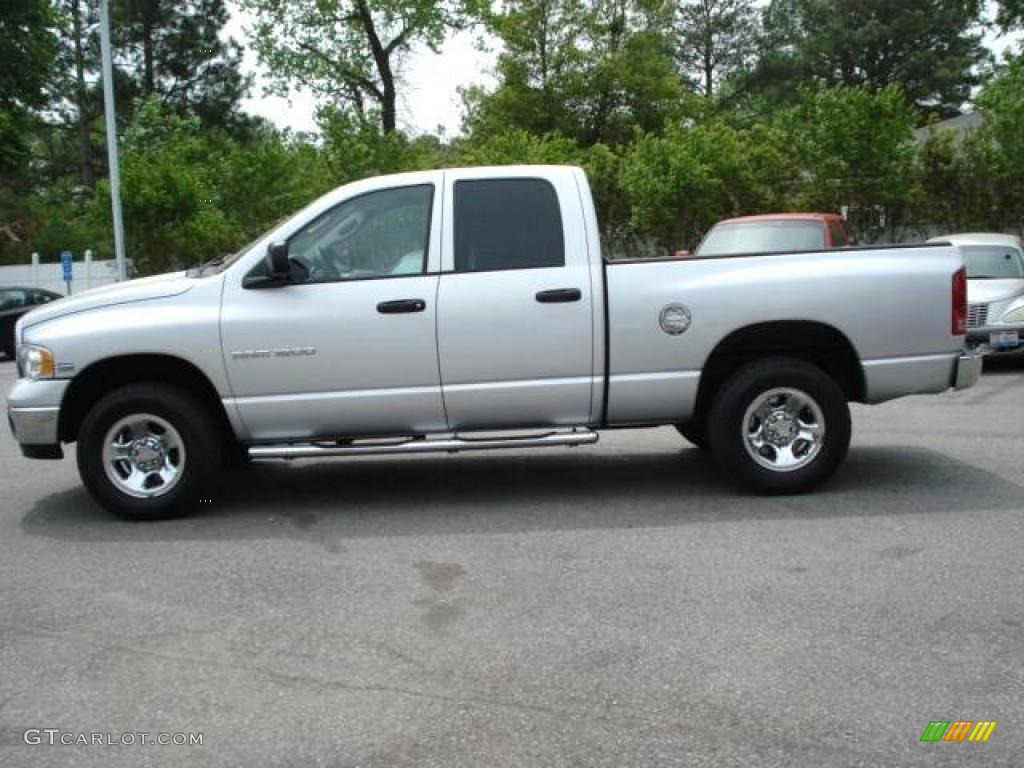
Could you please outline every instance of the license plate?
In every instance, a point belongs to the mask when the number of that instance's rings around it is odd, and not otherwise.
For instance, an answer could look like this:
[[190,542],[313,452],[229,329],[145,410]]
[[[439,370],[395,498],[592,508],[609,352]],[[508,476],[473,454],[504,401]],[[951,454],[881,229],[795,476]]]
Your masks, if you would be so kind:
[[1018,346],[1019,342],[1018,331],[1002,331],[1000,332],[994,332],[990,334],[990,346],[995,349],[1004,348],[1012,348]]

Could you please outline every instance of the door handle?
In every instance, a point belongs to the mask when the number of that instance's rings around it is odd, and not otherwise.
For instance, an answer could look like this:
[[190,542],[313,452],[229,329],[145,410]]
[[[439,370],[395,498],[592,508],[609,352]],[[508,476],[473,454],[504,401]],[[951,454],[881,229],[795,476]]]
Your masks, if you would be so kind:
[[564,289],[554,289],[541,291],[537,293],[535,297],[537,302],[544,303],[560,303],[575,302],[581,300],[582,296],[581,290],[573,288],[566,288]]
[[426,303],[423,299],[405,299],[399,300],[381,302],[377,306],[377,312],[384,314],[412,313],[425,311]]

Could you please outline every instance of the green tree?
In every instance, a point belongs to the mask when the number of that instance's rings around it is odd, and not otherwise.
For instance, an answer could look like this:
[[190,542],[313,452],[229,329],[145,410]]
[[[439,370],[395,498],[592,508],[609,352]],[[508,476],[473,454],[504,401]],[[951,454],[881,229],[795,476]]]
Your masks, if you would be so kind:
[[781,130],[764,125],[748,129],[737,129],[721,121],[709,121],[690,128],[671,127],[661,136],[647,134],[639,138],[624,158],[620,182],[630,202],[632,224],[638,233],[651,236],[665,249],[692,248],[708,228],[721,218],[785,208],[787,192],[799,175],[790,146],[791,137]]
[[843,206],[851,207],[851,222],[858,234],[869,240],[894,232],[917,194],[915,182],[913,132],[916,115],[897,86],[888,86],[875,92],[865,87],[840,87],[815,90],[804,88],[799,93],[800,105],[780,117],[779,124],[788,133],[802,165],[802,188],[793,201],[800,207],[838,212]]
[[993,226],[1000,228],[1012,226],[1020,230],[1024,229],[1024,54],[1009,60],[1000,73],[987,84],[977,99],[977,103],[985,118],[985,125],[975,138],[978,143],[984,142],[989,156],[988,177],[996,186],[993,202]]
[[[142,102],[132,122],[125,131],[122,144],[122,199],[126,231],[126,248],[141,272],[150,273],[196,265],[206,257],[229,251],[241,244],[244,235],[231,220],[220,197],[219,182],[215,172],[222,150],[216,139],[203,134],[199,120],[196,116],[181,117],[163,108],[155,98]],[[109,189],[103,181],[97,188],[97,196],[101,201],[109,198]]]
[[678,48],[677,56],[683,75],[694,89],[707,97],[711,97],[732,76],[751,66],[760,36],[759,15],[753,0],[691,0],[678,3],[676,21]]
[[999,0],[998,5],[997,23],[1004,32],[1024,26],[1024,0]]
[[36,111],[45,106],[45,87],[52,74],[57,50],[54,9],[45,0],[8,0],[0,20],[0,48],[4,56],[4,65],[0,70],[0,254],[8,255],[24,234],[25,195],[33,188],[34,182],[31,164],[33,136],[38,123]]
[[130,72],[137,91],[142,97],[158,96],[163,104],[184,115],[193,114],[199,117],[205,127],[228,127],[237,121],[238,102],[248,90],[251,78],[241,74],[242,49],[234,39],[222,40],[220,34],[229,17],[224,0],[120,0],[113,9],[120,60],[126,72]]
[[670,33],[671,5],[657,0],[510,0],[488,18],[489,29],[501,40],[504,49],[497,62],[498,86],[491,93],[474,87],[464,92],[465,117],[464,128],[470,133],[494,134],[511,125],[537,134],[556,133],[574,137],[584,145],[625,143],[635,127],[659,131],[676,105],[681,90],[672,66]]
[[916,201],[910,225],[921,236],[933,234],[936,227],[947,233],[990,229],[992,225],[992,213],[994,209],[996,186],[992,172],[994,160],[991,143],[975,135],[962,140],[954,130],[933,128],[918,148],[916,162],[921,194]]
[[862,86],[878,89],[899,84],[908,99],[925,113],[934,112],[944,116],[957,114],[978,82],[987,58],[979,29],[980,2],[971,0],[772,0],[765,13],[766,35],[759,64],[751,78],[751,85],[784,96],[800,84]]
[[385,132],[394,132],[397,126],[398,70],[402,60],[416,44],[423,44],[437,52],[447,31],[464,27],[471,22],[479,6],[475,0],[240,0],[240,5],[255,15],[254,40],[261,62],[267,66],[279,93],[295,85],[307,88],[333,106],[354,109],[361,117],[378,110],[380,123]]

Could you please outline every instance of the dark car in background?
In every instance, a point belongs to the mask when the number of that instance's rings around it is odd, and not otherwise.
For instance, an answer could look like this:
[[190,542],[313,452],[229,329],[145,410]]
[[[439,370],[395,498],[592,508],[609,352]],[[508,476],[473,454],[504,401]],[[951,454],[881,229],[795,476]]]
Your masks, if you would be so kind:
[[854,245],[856,241],[848,230],[845,219],[838,214],[820,213],[777,213],[743,217],[724,220],[714,225],[707,233],[695,252],[695,256],[716,256],[732,254],[807,251],[823,250]]
[[35,307],[62,298],[62,295],[48,290],[30,287],[0,287],[0,349],[8,359],[14,358],[15,346],[14,330],[17,320],[23,315]]

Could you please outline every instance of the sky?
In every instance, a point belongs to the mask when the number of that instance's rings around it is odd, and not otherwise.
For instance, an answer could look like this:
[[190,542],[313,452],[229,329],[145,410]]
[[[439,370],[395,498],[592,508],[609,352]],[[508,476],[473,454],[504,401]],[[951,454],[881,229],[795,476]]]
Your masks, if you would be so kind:
[[[447,136],[457,135],[460,129],[461,111],[457,88],[475,83],[493,87],[494,81],[492,71],[496,55],[493,50],[479,51],[480,30],[457,33],[446,40],[438,55],[421,46],[403,63],[398,110],[399,127],[411,134],[434,133],[442,125]],[[257,77],[251,95],[241,103],[246,112],[268,118],[281,128],[290,128],[297,131],[315,131],[316,100],[307,92],[293,91],[288,98],[264,95],[261,80],[264,72],[247,40],[246,28],[253,22],[250,16],[229,1],[232,15],[223,32],[226,37],[233,37],[241,43],[245,52],[243,67]],[[1023,41],[1022,35],[998,36],[990,32],[985,37],[985,44],[997,54]],[[493,40],[488,46],[493,49]]]

